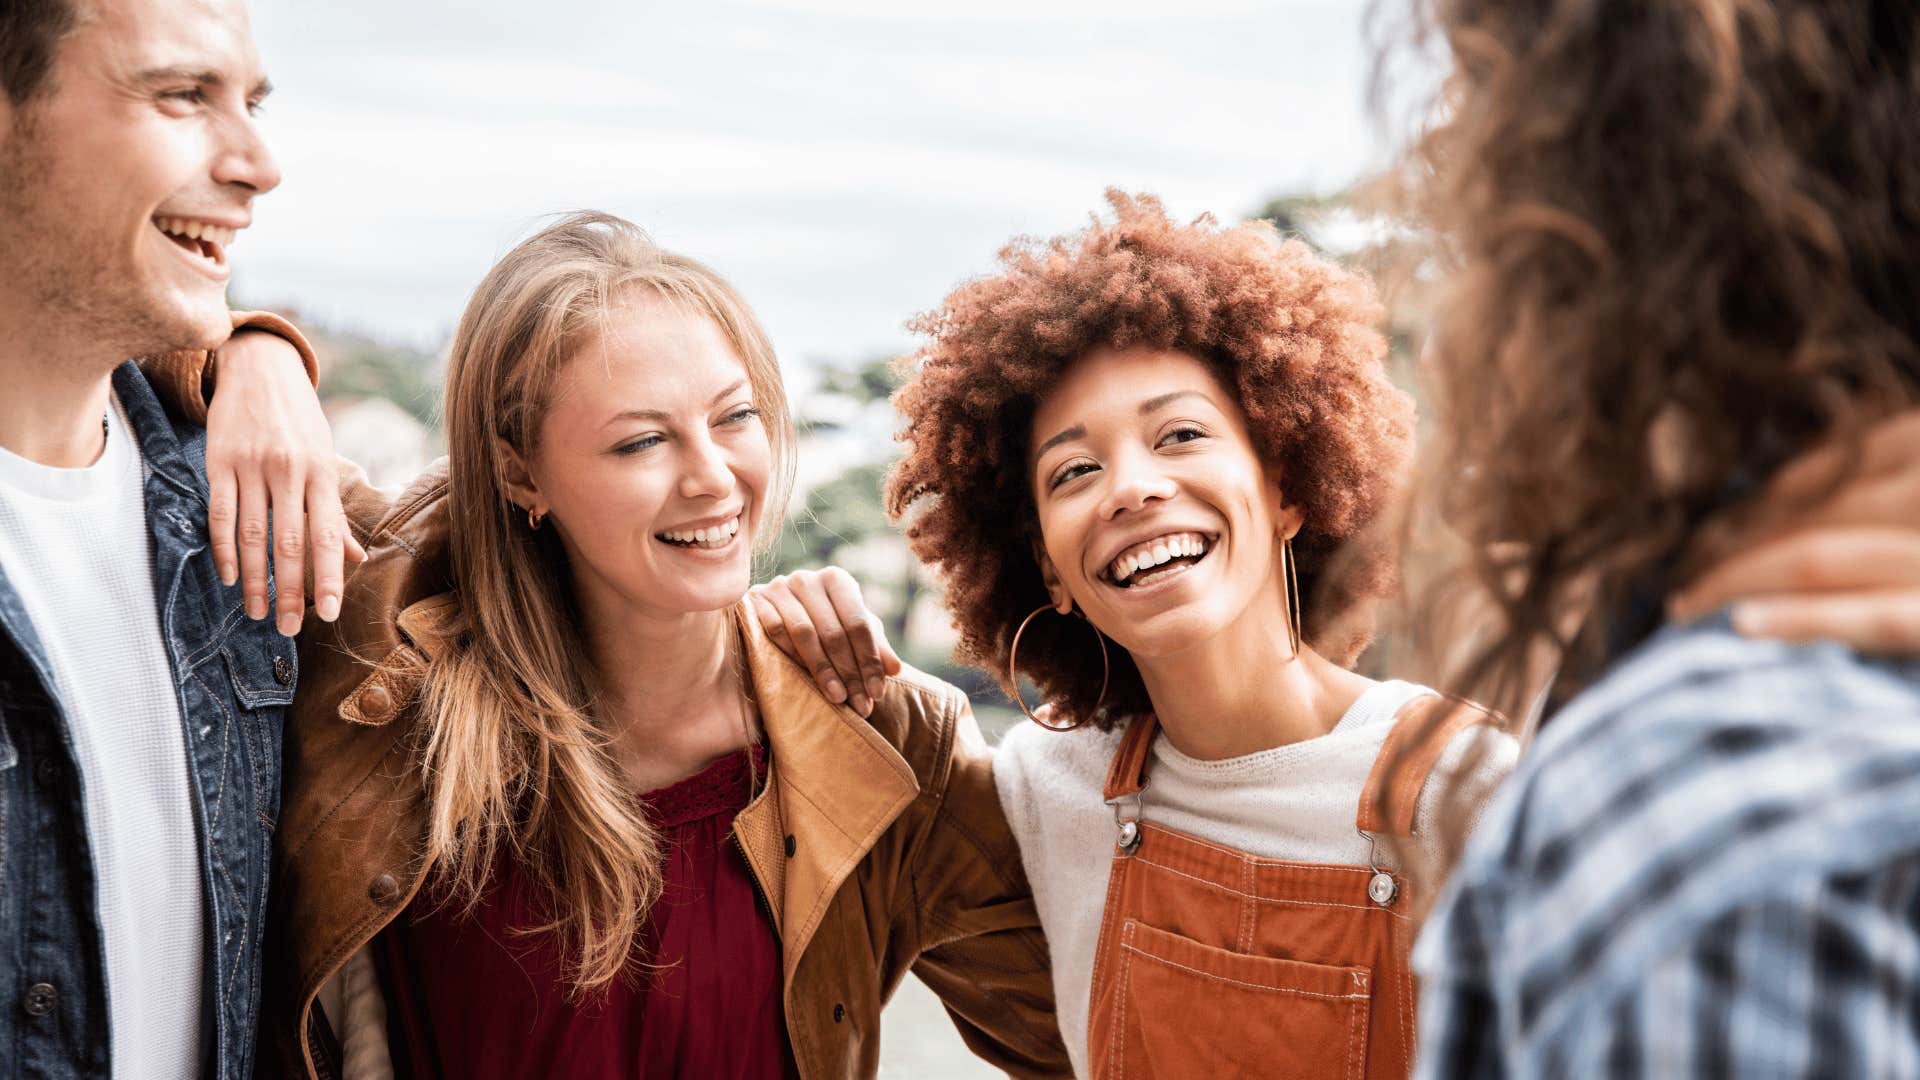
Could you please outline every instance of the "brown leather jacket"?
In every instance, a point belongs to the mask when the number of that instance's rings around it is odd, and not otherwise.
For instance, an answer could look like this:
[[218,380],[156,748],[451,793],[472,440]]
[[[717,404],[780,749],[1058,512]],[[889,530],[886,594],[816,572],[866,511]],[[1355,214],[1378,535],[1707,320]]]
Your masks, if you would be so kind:
[[[766,787],[733,826],[784,946],[786,1022],[796,1061],[806,1079],[876,1076],[882,1007],[909,968],[939,996],[972,1051],[1014,1076],[1066,1076],[1071,1068],[1056,1024],[1048,954],[1016,846],[994,791],[989,759],[963,692],[914,670],[892,678],[868,719],[823,699],[804,670],[773,648],[744,603],[748,666],[775,764]],[[331,1027],[315,1000],[323,984],[407,905],[421,884],[426,792],[413,749],[420,722],[414,700],[425,665],[452,626],[459,601],[446,577],[447,483],[440,464],[390,504],[349,468],[342,469],[348,514],[370,559],[349,577],[342,617],[331,625],[310,618],[299,640],[301,681],[284,739],[285,779],[268,903],[259,1075],[338,1077]],[[161,392],[199,413],[196,365],[148,365]]]

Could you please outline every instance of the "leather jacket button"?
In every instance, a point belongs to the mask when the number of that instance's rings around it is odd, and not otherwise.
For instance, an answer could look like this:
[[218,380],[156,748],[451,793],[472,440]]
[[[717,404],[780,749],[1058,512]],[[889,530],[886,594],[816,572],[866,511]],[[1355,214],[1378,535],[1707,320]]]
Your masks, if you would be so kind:
[[833,1019],[835,1023],[842,1023],[845,1017],[845,1009],[844,1004],[836,1003],[833,1010]]
[[58,992],[53,985],[46,983],[36,983],[29,987],[23,999],[24,1010],[30,1015],[37,1017],[44,1016],[52,1012],[58,1004]]
[[274,677],[279,684],[283,686],[291,685],[294,674],[292,664],[285,656],[275,656],[273,662]]
[[50,755],[40,757],[35,766],[35,776],[40,785],[44,787],[51,787],[57,782],[60,772],[60,766],[58,761]]
[[387,719],[393,714],[393,701],[391,693],[384,686],[374,685],[361,692],[358,696],[358,706],[362,716],[371,721],[382,721]]
[[382,873],[371,881],[368,891],[369,897],[376,903],[384,906],[392,903],[400,897],[400,886],[397,880],[392,874]]
[[790,858],[795,855],[797,848],[797,843],[794,835],[788,833],[784,840],[784,848],[786,856]]

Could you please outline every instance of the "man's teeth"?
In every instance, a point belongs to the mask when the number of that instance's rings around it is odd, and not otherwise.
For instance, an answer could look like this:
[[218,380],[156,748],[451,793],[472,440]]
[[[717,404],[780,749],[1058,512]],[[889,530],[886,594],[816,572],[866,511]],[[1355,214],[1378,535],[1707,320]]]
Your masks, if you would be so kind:
[[1123,553],[1110,564],[1109,573],[1115,582],[1123,585],[1137,573],[1154,568],[1175,558],[1205,555],[1209,549],[1209,542],[1204,536],[1194,533],[1181,533],[1160,537],[1136,546]]
[[658,534],[661,539],[674,543],[716,547],[722,546],[738,532],[739,520],[737,516],[716,526],[697,530],[678,532],[669,531]]
[[237,230],[203,222],[176,218],[162,217],[155,219],[156,224],[163,232],[188,239],[214,243],[224,247],[231,245],[237,235]]

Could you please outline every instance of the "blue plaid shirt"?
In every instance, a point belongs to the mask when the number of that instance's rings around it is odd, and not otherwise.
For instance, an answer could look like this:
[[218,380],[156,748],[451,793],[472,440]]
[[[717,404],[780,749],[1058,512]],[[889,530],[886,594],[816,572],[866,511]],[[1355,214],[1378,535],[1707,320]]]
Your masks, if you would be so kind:
[[1920,665],[1871,662],[1835,645],[1800,647],[1741,639],[1721,620],[1664,630],[1566,707],[1544,730],[1483,817],[1415,950],[1422,996],[1420,1076],[1920,1076]]

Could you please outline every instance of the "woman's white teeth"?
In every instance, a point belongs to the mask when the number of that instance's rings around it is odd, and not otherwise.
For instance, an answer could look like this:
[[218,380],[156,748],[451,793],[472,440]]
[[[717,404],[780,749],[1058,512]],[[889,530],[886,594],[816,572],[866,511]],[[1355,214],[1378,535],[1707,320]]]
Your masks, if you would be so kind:
[[1176,558],[1203,556],[1208,550],[1208,540],[1199,534],[1183,533],[1157,538],[1130,549],[1110,563],[1109,572],[1116,583],[1124,584],[1137,573],[1162,565]]
[[670,531],[659,534],[660,538],[672,543],[699,545],[713,547],[722,546],[738,532],[740,518],[736,517],[715,526],[691,531]]
[[162,231],[171,235],[193,240],[211,242],[223,247],[231,245],[237,235],[237,230],[203,222],[176,218],[163,217],[155,219],[156,224]]

